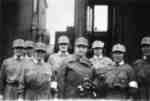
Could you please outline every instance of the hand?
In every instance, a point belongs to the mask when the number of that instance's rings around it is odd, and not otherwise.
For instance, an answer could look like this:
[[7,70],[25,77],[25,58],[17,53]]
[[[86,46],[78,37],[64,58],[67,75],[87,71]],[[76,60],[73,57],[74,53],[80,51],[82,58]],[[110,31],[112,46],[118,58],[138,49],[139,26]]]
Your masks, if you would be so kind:
[[18,98],[18,101],[24,101],[23,98]]
[[50,85],[51,87],[52,88],[57,89],[58,85],[56,81],[52,81]]
[[3,95],[0,95],[0,101],[4,100],[3,99]]
[[3,99],[3,96],[1,94],[0,96],[0,101],[4,100]]
[[128,101],[134,101],[134,99],[133,98],[129,98],[129,99],[126,100]]

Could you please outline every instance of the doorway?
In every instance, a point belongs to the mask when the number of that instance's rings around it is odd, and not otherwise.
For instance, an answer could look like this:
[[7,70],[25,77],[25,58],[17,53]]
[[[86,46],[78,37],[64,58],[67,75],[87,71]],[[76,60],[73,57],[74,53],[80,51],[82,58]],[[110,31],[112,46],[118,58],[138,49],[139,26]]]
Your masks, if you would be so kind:
[[127,55],[128,59],[126,60],[131,63],[137,59],[140,58],[141,54],[140,46],[140,42],[143,36],[150,35],[150,14],[148,13],[150,10],[150,3],[149,5],[141,4],[127,5],[123,4],[125,5],[112,5],[111,8],[111,22],[109,26],[111,27],[111,32],[110,32],[112,36],[112,42],[115,43],[119,42],[125,45],[127,49]]

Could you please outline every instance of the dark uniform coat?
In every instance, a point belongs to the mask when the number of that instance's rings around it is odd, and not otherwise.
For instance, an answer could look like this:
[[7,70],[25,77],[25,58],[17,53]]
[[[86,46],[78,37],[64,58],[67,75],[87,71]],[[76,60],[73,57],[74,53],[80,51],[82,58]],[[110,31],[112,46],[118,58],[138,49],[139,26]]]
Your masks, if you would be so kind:
[[4,99],[11,100],[19,99],[17,98],[23,94],[23,81],[21,77],[22,77],[23,73],[23,64],[24,60],[23,58],[17,59],[17,57],[13,57],[5,60],[4,61],[1,68],[0,79],[0,92],[4,97]]
[[141,99],[141,101],[146,101],[144,100],[149,101],[150,99],[150,60],[138,59],[140,60],[137,60],[134,64],[135,72],[136,70],[137,79],[139,83],[139,99]]
[[80,96],[77,88],[80,83],[82,82],[85,77],[88,77],[89,79],[93,79],[93,69],[91,68],[92,66],[89,60],[86,58],[77,59],[76,56],[73,56],[71,57],[67,60],[65,61],[67,61],[65,65],[59,69],[58,78],[58,85],[61,99],[62,98],[80,98]]
[[130,95],[130,89],[129,84],[131,81],[135,81],[135,74],[133,69],[130,65],[126,64],[123,64],[119,65],[113,65],[112,67],[108,68],[108,71],[106,71],[105,76],[105,82],[107,85],[107,89],[106,98],[111,99],[127,99],[131,97],[133,95]]
[[28,100],[36,101],[39,100],[46,100],[50,98],[51,98],[50,89],[50,79],[52,74],[51,67],[50,65],[44,62],[39,63],[35,61],[31,61],[27,63],[26,63],[24,70],[24,79],[25,95],[25,99]]

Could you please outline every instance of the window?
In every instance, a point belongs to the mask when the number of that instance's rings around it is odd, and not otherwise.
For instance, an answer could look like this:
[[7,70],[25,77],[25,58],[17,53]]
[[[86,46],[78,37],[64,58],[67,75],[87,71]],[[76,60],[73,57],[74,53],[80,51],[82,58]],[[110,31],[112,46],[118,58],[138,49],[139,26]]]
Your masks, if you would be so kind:
[[94,31],[97,32],[104,32],[108,31],[108,6],[106,5],[96,5],[95,7],[95,11],[94,18],[95,16],[94,21]]
[[33,0],[33,12],[36,13],[37,11],[37,0]]
[[93,18],[92,14],[93,12],[92,11],[93,9],[92,8],[88,6],[87,9],[87,31],[91,32],[92,30],[92,18],[93,20],[92,16]]

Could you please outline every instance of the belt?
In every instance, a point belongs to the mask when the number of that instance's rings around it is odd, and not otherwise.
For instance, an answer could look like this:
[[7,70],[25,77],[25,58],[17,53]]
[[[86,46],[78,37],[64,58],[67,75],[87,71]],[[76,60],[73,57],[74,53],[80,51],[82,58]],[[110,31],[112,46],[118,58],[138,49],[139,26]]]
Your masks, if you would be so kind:
[[127,87],[124,88],[123,86],[123,88],[118,86],[113,86],[115,87],[109,88],[109,91],[118,91],[122,92],[123,90],[123,92],[127,90]]
[[38,90],[44,90],[49,89],[50,86],[48,82],[38,85],[34,84],[27,84],[27,87],[26,85],[27,89]]
[[17,81],[13,82],[7,82],[6,85],[14,86],[18,87],[16,86],[19,86],[19,82],[15,82]]

